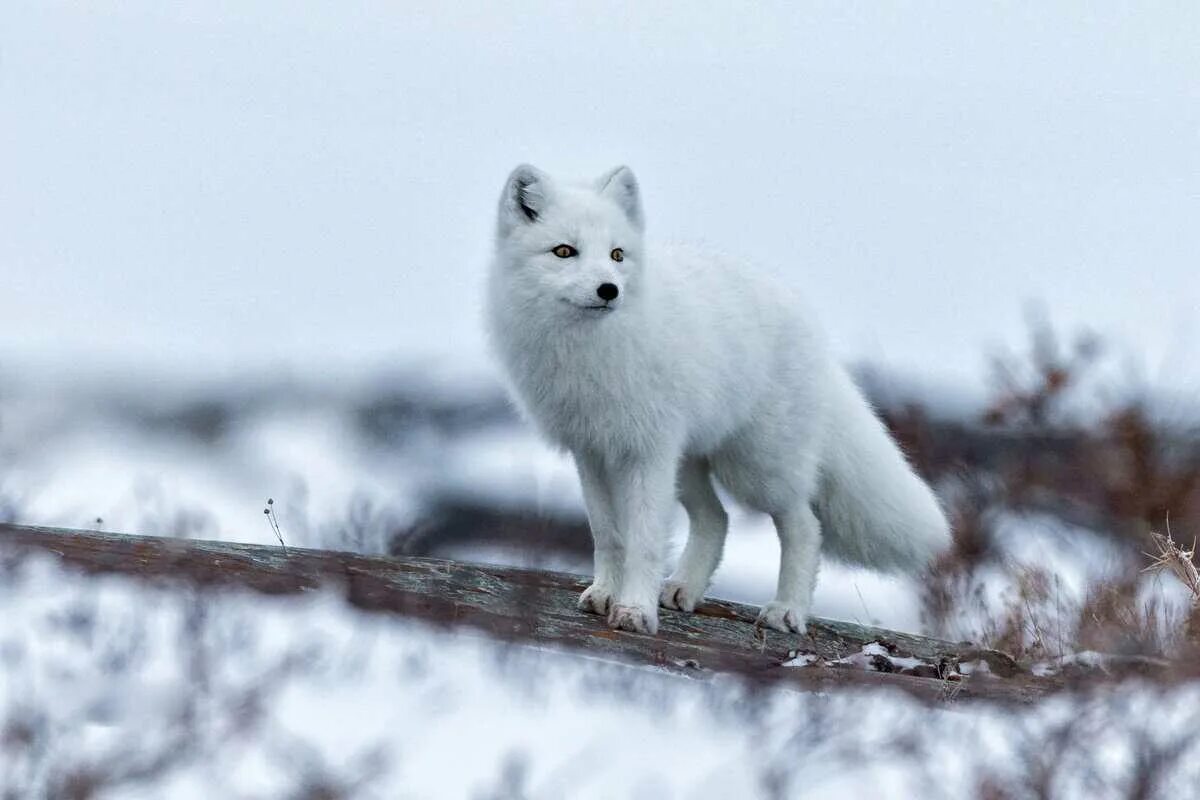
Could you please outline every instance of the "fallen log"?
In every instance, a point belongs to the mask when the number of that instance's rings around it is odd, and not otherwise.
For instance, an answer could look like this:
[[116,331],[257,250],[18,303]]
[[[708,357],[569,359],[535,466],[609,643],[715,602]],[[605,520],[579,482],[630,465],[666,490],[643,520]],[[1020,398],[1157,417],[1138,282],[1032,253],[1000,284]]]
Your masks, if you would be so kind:
[[1058,686],[1055,680],[1032,676],[1005,654],[973,646],[833,620],[812,618],[806,634],[783,634],[755,627],[756,608],[727,601],[709,600],[691,614],[662,609],[658,636],[611,631],[601,618],[577,610],[575,601],[588,582],[585,577],[564,573],[416,557],[377,557],[341,552],[213,541],[191,540],[0,524],[0,553],[53,553],[66,567],[88,573],[118,574],[154,584],[187,585],[208,589],[235,588],[276,595],[330,588],[343,592],[348,602],[362,609],[391,613],[446,627],[466,627],[509,642],[554,646],[627,663],[649,665],[697,677],[730,672],[752,681],[788,684],[809,690],[863,687],[893,687],[928,700],[984,699],[1029,701]]

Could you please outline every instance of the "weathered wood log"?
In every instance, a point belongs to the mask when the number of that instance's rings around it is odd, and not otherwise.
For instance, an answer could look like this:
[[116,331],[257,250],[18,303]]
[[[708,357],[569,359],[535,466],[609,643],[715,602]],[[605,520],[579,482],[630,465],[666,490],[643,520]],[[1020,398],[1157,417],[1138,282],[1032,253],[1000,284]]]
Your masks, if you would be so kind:
[[222,542],[135,536],[0,524],[0,551],[54,553],[67,567],[91,573],[116,573],[153,583],[184,584],[207,588],[234,587],[270,594],[296,593],[321,587],[341,590],[351,604],[364,609],[393,613],[439,625],[465,626],[508,641],[557,646],[628,663],[652,665],[698,677],[731,672],[753,681],[779,682],[813,690],[871,686],[894,687],[931,700],[982,698],[1019,701],[1032,699],[1055,687],[1055,682],[1031,676],[1005,654],[976,647],[833,620],[811,619],[806,635],[787,635],[755,628],[756,608],[725,601],[706,601],[693,615],[662,609],[658,636],[611,631],[601,618],[578,611],[575,600],[588,583],[584,577],[564,573],[413,557],[385,558],[338,552]]

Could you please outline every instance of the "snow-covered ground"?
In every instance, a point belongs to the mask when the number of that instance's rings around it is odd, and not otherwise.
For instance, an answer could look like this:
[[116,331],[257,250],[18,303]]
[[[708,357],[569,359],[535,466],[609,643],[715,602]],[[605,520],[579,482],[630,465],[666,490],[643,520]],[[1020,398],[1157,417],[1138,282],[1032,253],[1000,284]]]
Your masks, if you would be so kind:
[[[114,577],[84,579],[39,560],[6,569],[0,557],[0,786],[20,797],[56,796],[65,780],[111,786],[99,798],[214,797],[606,798],[971,797],[994,785],[1032,792],[1027,781],[1047,777],[1057,797],[1123,796],[1117,787],[1151,771],[1163,795],[1198,778],[1188,739],[1200,726],[1200,689],[1120,685],[1015,710],[983,706],[927,707],[902,694],[845,692],[823,697],[783,689],[750,691],[728,677],[706,682],[497,642],[352,610],[331,594],[281,599],[232,593],[209,597],[142,587]],[[430,375],[301,383],[258,379],[200,386],[167,379],[118,382],[37,379],[9,374],[0,384],[0,520],[272,543],[262,504],[270,496],[291,544],[381,550],[386,536],[415,520],[438,498],[467,498],[483,507],[521,509],[556,518],[582,515],[578,486],[568,459],[544,446],[509,410],[486,378],[439,380]],[[1013,580],[1025,567],[1041,567],[1053,580],[1036,611],[1047,619],[1069,618],[1093,583],[1123,570],[1128,555],[1091,533],[1049,518],[1003,514],[995,529],[1003,557],[974,576],[958,633],[972,637],[1012,601]],[[914,631],[923,629],[918,585],[830,563],[821,570],[815,613]],[[711,593],[754,603],[770,595],[779,549],[767,519],[735,510],[728,550]],[[1179,585],[1167,577],[1146,576],[1146,595],[1177,616],[1188,602]],[[521,563],[531,554],[496,542],[450,550],[455,557]],[[587,570],[587,562],[568,559],[549,565]],[[686,529],[680,512],[673,533],[678,545]],[[1071,629],[1036,633],[1071,641]]]
[[[236,397],[208,387],[225,411],[208,411],[217,422],[197,426],[196,398],[173,384],[131,388],[82,383],[31,383],[13,380],[0,388],[0,496],[13,499],[24,523],[265,543],[276,541],[261,511],[268,497],[274,499],[282,529],[291,545],[347,547],[348,519],[362,522],[353,546],[378,551],[387,532],[416,520],[432,498],[464,497],[487,506],[524,508],[549,516],[583,517],[582,499],[570,458],[549,448],[509,412],[495,384],[430,388],[417,379],[405,385],[414,410],[386,436],[363,424],[363,409],[379,402],[361,387],[312,386],[266,387]],[[815,606],[816,614],[908,630],[921,629],[915,588],[906,580],[829,563],[822,571]],[[768,517],[734,510],[727,554],[712,587],[715,595],[757,604],[769,599],[778,569],[778,543]],[[472,424],[437,424],[437,408],[487,408],[495,412]],[[529,554],[495,548],[455,551],[456,558],[521,563]],[[678,509],[673,536],[678,551],[686,534],[686,518]],[[588,562],[557,564],[586,572]]]
[[[1081,11],[1069,3],[980,8],[653,3],[588,14],[566,4],[318,4],[126,2],[116,7],[20,0],[0,5],[0,520],[272,543],[262,504],[271,496],[288,543],[375,550],[445,497],[575,520],[583,513],[572,467],[498,406],[478,310],[499,182],[520,159],[581,177],[625,161],[639,171],[655,236],[708,242],[752,259],[801,288],[842,355],[905,369],[944,410],[983,402],[979,354],[1024,339],[1021,304],[1037,297],[1065,330],[1093,327],[1116,341],[1119,365],[1164,406],[1195,415],[1200,359],[1193,358],[1200,290],[1195,87],[1197,4]],[[344,784],[346,796],[403,797],[1105,797],[1105,775],[1159,777],[1180,798],[1195,792],[1186,750],[1160,763],[1197,707],[1195,691],[1121,687],[1090,699],[1063,698],[1011,716],[988,708],[928,710],[901,696],[760,694],[457,636],[348,610],[328,596],[286,601],[232,595],[199,602],[106,579],[84,581],[38,563],[0,584],[0,797],[84,796],[49,784],[81,765],[141,777],[101,797],[336,797],[302,789]],[[1099,537],[1048,518],[1003,515],[997,560],[972,576],[957,633],[968,637],[1013,602],[1014,578],[1038,567],[1053,578],[1040,602],[1055,620],[1128,558]],[[816,592],[816,614],[920,631],[919,586],[827,563]],[[779,550],[765,518],[738,512],[713,594],[758,603],[771,594]],[[455,557],[522,562],[532,554],[494,542],[454,550]],[[1147,599],[1178,609],[1184,598],[1170,578],[1144,577]],[[993,770],[1028,782],[1006,795],[983,784]],[[370,366],[423,365],[377,381]],[[586,559],[557,556],[549,565],[586,570]],[[1034,631],[1035,636],[1072,642],[1072,630]]]
[[[349,609],[333,595],[273,599],[235,593],[212,597],[145,588],[114,577],[83,579],[39,560],[0,574],[0,785],[22,797],[50,796],[66,780],[113,783],[102,798],[212,797],[645,798],[977,796],[989,782],[1007,786],[1051,774],[1058,797],[1107,797],[1093,786],[1131,780],[1149,763],[1166,790],[1195,780],[1195,759],[1170,757],[1200,725],[1200,689],[1124,685],[1015,711],[981,706],[926,707],[905,696],[881,693],[802,694],[791,690],[749,691],[730,678],[706,682],[497,642]],[[289,543],[381,549],[384,535],[420,517],[431,497],[467,497],[487,507],[531,509],[551,517],[583,513],[570,461],[547,448],[510,413],[487,380],[440,382],[427,376],[372,382],[285,383],[250,380],[199,387],[168,380],[118,383],[17,379],[0,383],[0,517],[31,523],[271,543],[262,505],[271,496]],[[1054,579],[1045,614],[1079,602],[1091,583],[1120,568],[1123,555],[1089,532],[1046,519],[1008,515],[996,527],[1006,559],[976,577],[980,607],[961,621],[964,634],[1005,606],[1020,564],[1047,568]],[[821,615],[921,631],[919,586],[829,563],[822,570],[814,611]],[[736,510],[727,555],[712,590],[715,595],[759,603],[773,587],[779,547],[766,519]],[[453,552],[469,559],[521,562],[529,555],[500,545]],[[1182,608],[1185,599],[1170,578],[1147,578],[1147,591]],[[673,531],[678,545],[685,530],[681,513]]]
[[749,691],[732,680],[701,681],[495,642],[350,609],[332,594],[277,599],[229,592],[213,597],[142,586],[117,577],[83,579],[41,559],[5,567],[0,588],[0,783],[11,797],[61,796],[64,785],[95,785],[97,798],[250,798],[283,797],[443,798],[716,798],[976,796],[987,781],[1010,787],[1047,777],[1058,797],[1120,797],[1116,791],[1151,766],[1164,796],[1185,797],[1197,778],[1197,760],[1187,757],[1200,717],[1200,692],[1195,687],[1166,690],[1131,684],[1018,709],[978,706],[925,706],[903,695],[880,692],[810,695],[788,690]]
[[[302,382],[252,376],[225,383],[199,383],[159,376],[109,382],[0,373],[0,514],[33,524],[265,543],[276,541],[262,510],[270,497],[288,544],[381,552],[395,532],[417,523],[434,503],[450,498],[487,508],[516,510],[551,519],[583,520],[583,504],[570,458],[549,448],[511,412],[497,384],[480,374],[409,373]],[[1052,583],[1040,614],[1055,621],[1041,637],[1072,640],[1073,629],[1058,627],[1084,600],[1091,586],[1129,571],[1131,554],[1111,540],[1051,518],[1001,512],[995,535],[1002,554],[961,593],[972,600],[952,628],[936,632],[956,638],[981,639],[981,622],[997,618],[1014,598],[1014,578],[1030,568],[1042,570]],[[907,578],[882,575],[829,561],[822,566],[813,609],[819,615],[911,631],[924,631],[919,587]],[[754,604],[768,600],[777,574],[779,547],[769,519],[731,506],[731,534],[711,594]],[[530,552],[528,543],[492,539],[485,543],[447,544],[439,553],[461,559],[588,571],[588,558]],[[1145,576],[1147,600],[1159,603],[1165,625],[1178,620],[1189,600],[1181,585],[1168,576]],[[677,509],[672,537],[677,552],[686,536],[686,517]]]

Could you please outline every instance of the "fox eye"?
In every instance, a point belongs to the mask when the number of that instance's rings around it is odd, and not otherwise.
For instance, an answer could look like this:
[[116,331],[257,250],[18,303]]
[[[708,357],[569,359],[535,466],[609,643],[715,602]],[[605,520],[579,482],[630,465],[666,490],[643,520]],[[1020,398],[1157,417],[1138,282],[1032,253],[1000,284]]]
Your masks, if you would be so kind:
[[561,244],[552,249],[553,254],[560,258],[568,258],[577,255],[578,251],[573,246],[566,244]]
[[618,262],[623,261],[624,256],[622,248],[616,248],[611,251],[610,256],[613,261]]

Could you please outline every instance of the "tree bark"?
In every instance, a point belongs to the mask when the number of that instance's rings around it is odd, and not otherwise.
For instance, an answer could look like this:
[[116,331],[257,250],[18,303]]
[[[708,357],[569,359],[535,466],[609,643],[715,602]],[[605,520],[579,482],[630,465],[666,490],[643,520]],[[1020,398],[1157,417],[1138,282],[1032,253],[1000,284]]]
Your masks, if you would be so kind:
[[[450,628],[467,627],[509,642],[555,646],[602,658],[656,667],[697,677],[731,672],[751,681],[789,684],[812,691],[849,687],[893,687],[927,700],[943,701],[979,698],[1012,701],[1031,700],[1058,686],[1058,681],[1034,677],[1001,652],[835,620],[811,619],[806,634],[787,635],[755,628],[756,608],[725,601],[708,601],[691,614],[662,609],[657,636],[611,631],[600,617],[578,611],[575,600],[589,582],[579,575],[415,557],[373,557],[349,553],[225,542],[149,537],[0,524],[0,551],[18,554],[36,552],[55,554],[66,567],[89,573],[113,573],[156,584],[189,585],[211,590],[242,589],[279,596],[320,588],[336,588],[354,606],[372,611],[391,613]],[[970,662],[976,665],[969,676],[959,666]]]

